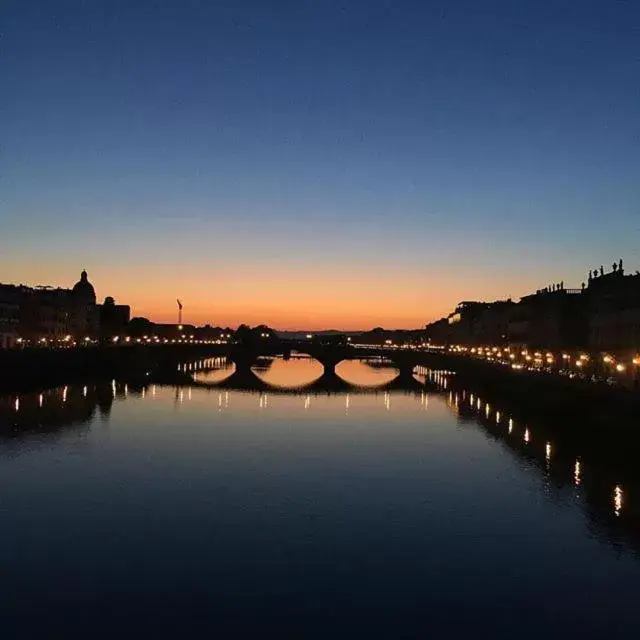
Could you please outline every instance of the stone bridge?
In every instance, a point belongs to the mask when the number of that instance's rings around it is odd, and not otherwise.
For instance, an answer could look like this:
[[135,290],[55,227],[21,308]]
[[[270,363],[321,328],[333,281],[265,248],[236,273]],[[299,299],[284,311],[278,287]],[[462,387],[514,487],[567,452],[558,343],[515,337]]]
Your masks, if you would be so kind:
[[[265,382],[251,369],[237,369],[226,378],[217,382],[209,382],[198,379],[191,373],[183,371],[172,372],[154,378],[155,383],[214,390],[266,391],[277,394],[282,393],[354,393],[389,392],[393,391],[416,392],[424,391],[427,387],[411,375],[407,376],[400,373],[390,381],[379,385],[371,386],[363,386],[351,383],[343,379],[333,370],[325,370],[321,376],[311,382],[302,384],[298,386],[282,387]],[[198,369],[198,374],[205,373],[210,369]]]
[[234,363],[237,372],[245,372],[250,371],[260,357],[272,357],[281,356],[286,359],[294,352],[308,355],[316,360],[323,366],[325,375],[335,374],[336,366],[341,362],[345,360],[379,359],[384,358],[388,359],[393,367],[399,371],[399,376],[404,379],[412,378],[413,370],[420,361],[420,356],[412,351],[396,350],[380,348],[361,348],[350,345],[330,345],[320,344],[308,341],[294,341],[260,345],[231,345],[226,354],[227,359]]

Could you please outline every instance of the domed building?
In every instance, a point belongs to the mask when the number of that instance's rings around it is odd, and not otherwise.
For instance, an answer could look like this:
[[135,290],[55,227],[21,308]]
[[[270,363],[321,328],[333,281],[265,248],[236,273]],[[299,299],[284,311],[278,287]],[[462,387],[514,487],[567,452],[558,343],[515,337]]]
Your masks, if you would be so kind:
[[73,297],[77,300],[81,300],[86,303],[95,305],[96,301],[96,296],[94,287],[88,280],[88,275],[85,269],[83,270],[79,281],[74,286],[71,292]]
[[98,310],[96,304],[96,296],[94,286],[89,282],[87,273],[84,269],[81,274],[80,279],[73,287],[70,293],[70,326],[72,334],[78,338],[85,336],[93,336],[97,333],[98,327]]

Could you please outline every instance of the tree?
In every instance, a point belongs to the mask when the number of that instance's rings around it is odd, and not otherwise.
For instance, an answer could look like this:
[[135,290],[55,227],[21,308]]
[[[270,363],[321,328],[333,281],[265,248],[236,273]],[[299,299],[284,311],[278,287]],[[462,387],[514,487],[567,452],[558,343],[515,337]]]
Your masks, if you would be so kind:
[[136,317],[131,319],[128,325],[127,330],[130,336],[135,337],[139,337],[153,333],[154,328],[155,324],[146,318],[142,317]]

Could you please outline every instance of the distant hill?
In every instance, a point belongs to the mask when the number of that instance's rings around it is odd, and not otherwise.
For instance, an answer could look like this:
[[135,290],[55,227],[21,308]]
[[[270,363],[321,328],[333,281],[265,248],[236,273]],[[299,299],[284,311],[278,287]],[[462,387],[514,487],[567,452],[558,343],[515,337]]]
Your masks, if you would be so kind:
[[423,333],[423,329],[404,330],[376,328],[368,331],[342,331],[334,329],[315,331],[310,330],[306,331],[301,330],[297,331],[275,331],[280,338],[287,340],[296,340],[305,339],[309,333],[316,337],[338,335],[343,335],[370,341],[377,342],[388,338],[389,339],[400,341],[408,340],[414,337],[421,337]]
[[290,340],[304,339],[309,334],[316,336],[343,335],[358,335],[363,332],[353,331],[349,332],[332,329],[328,329],[330,330],[314,331],[309,330],[305,331],[301,330],[297,331],[276,331],[276,334],[283,339],[292,339]]

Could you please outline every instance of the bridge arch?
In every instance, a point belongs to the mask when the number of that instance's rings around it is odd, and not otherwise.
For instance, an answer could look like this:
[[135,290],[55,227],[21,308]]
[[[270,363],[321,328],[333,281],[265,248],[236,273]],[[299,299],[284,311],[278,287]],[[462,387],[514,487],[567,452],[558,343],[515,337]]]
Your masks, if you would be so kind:
[[[324,372],[324,366],[309,354],[292,353],[289,357],[281,358],[270,358],[270,365],[264,368],[254,365],[251,369],[259,379],[271,386],[284,389],[294,389],[311,385],[321,378]],[[260,359],[256,362],[260,363]]]
[[369,388],[374,389],[379,387],[383,387],[393,381],[399,374],[397,370],[390,361],[375,360],[370,362],[379,362],[382,366],[378,367],[372,367],[370,363],[363,359],[349,358],[351,359],[345,359],[338,363],[335,370],[336,374],[347,383],[356,387]]
[[236,365],[230,360],[223,356],[218,357],[213,357],[183,365],[182,371],[187,374],[195,381],[214,384],[228,380],[236,371]]

